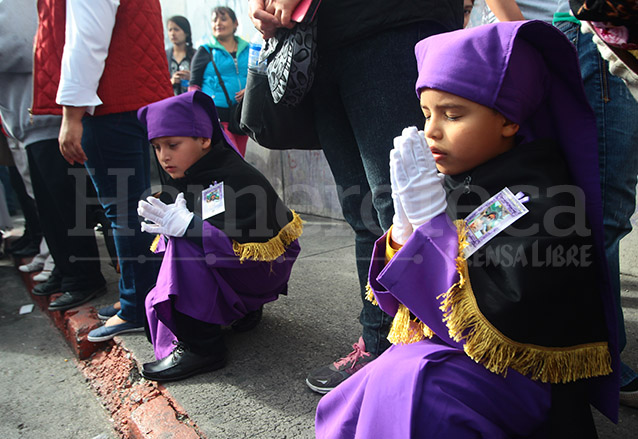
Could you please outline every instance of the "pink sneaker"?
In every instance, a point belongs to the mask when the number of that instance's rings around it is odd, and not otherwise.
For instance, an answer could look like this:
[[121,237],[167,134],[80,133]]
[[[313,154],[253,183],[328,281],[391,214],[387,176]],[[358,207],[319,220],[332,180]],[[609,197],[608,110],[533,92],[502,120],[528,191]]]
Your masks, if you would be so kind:
[[318,368],[312,371],[306,379],[306,383],[310,389],[318,393],[325,394],[333,389],[367,364],[377,358],[378,356],[365,351],[365,344],[361,336],[356,344],[353,345],[353,352],[329,365]]

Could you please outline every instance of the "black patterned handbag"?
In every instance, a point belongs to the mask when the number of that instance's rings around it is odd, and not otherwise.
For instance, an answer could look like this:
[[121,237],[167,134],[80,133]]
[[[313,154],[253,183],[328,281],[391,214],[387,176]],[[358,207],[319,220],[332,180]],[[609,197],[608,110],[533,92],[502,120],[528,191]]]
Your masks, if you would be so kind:
[[309,91],[314,78],[314,71],[317,61],[316,38],[317,27],[316,20],[306,23],[299,23],[292,29],[278,29],[275,36],[267,40],[264,49],[264,57],[268,58],[267,69],[268,81],[274,102],[290,106],[298,106]]
[[241,115],[241,128],[249,137],[262,146],[268,149],[275,150],[304,149],[304,150],[321,149],[314,124],[314,115],[309,95],[305,98],[295,107],[290,107],[281,103],[275,103],[269,87],[267,76],[249,69],[244,98],[241,104],[242,108]]

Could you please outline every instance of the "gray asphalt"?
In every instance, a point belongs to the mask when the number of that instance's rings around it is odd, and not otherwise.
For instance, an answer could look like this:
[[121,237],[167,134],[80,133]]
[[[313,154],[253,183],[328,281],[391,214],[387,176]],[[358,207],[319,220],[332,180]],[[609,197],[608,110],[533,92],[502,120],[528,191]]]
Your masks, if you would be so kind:
[[[348,226],[341,221],[302,215],[307,222],[301,239],[302,253],[293,271],[288,295],[266,306],[262,323],[252,332],[241,334],[228,333],[229,361],[226,368],[178,382],[166,384],[166,388],[184,408],[190,417],[209,438],[314,438],[314,412],[320,397],[305,386],[304,379],[310,369],[326,364],[347,353],[361,333],[357,318],[360,307],[355,276],[353,236]],[[71,355],[60,336],[52,335],[53,327],[44,319],[34,315],[11,319],[34,319],[22,329],[8,332],[6,323],[1,323],[4,356],[0,360],[2,387],[14,389],[11,398],[0,396],[1,405],[17,404],[15,400],[30,393],[35,378],[20,380],[12,379],[24,370],[23,359],[32,348],[11,339],[25,340],[24,331],[33,331],[46,338],[35,344],[44,350],[55,338],[61,344],[42,359],[47,365],[33,368],[36,375],[42,370],[52,371],[57,378],[59,368],[73,373],[73,362],[63,362],[64,355]],[[88,424],[97,428],[84,436],[42,435],[33,437],[92,437],[106,430],[101,425],[108,426],[107,415],[89,410],[97,418],[93,421],[75,420],[74,415],[69,415],[66,422],[59,421],[61,411],[76,411],[78,406],[91,406],[96,403],[89,395],[74,406],[59,405],[70,401],[56,401],[56,393],[88,391],[80,376],[62,381],[40,379],[37,386],[40,404],[29,413],[30,402],[18,403],[23,417],[18,420],[5,419],[7,409],[0,413],[0,437],[29,437],[25,436],[4,436],[4,429],[17,433],[17,426],[22,423],[34,431],[49,423],[43,420],[48,416],[55,425],[74,424],[81,432]],[[634,233],[623,242],[622,269],[623,300],[629,343],[623,358],[634,367],[638,367],[638,233]],[[638,409],[621,407],[619,424],[615,425],[596,413],[600,438],[635,438],[638,430]],[[120,339],[140,362],[153,361],[152,347],[142,334],[125,334]],[[117,276],[105,263],[104,271],[109,283],[108,293],[92,302],[96,307],[117,300]],[[3,289],[12,275],[7,268],[0,272]],[[10,314],[21,301],[17,299],[13,308],[1,304],[3,315]],[[23,302],[29,302],[24,291],[21,296]],[[13,348],[4,348],[7,339]],[[54,356],[55,352],[64,352],[63,356]],[[20,289],[21,285],[14,285],[11,290]],[[77,385],[79,390],[70,390]]]
[[31,313],[19,314],[20,307],[32,303],[31,298],[11,261],[5,259],[0,261],[0,438],[7,439],[18,438],[22,439],[71,438],[111,439],[117,437],[110,423],[108,414],[97,399],[76,366],[74,355],[62,336],[49,319],[36,305]]

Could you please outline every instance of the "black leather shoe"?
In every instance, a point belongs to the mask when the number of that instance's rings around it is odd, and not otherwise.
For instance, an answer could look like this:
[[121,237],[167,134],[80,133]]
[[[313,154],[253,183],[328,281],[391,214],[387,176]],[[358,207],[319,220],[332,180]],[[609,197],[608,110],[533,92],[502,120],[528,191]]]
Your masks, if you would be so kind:
[[30,244],[29,244],[23,248],[11,252],[14,257],[17,258],[25,258],[34,256],[38,254],[40,250],[38,245],[40,244],[36,245],[32,243]]
[[141,375],[145,378],[156,381],[171,381],[180,380],[196,374],[216,370],[224,367],[226,362],[225,355],[221,353],[205,356],[194,353],[182,342],[174,342],[176,346],[171,353],[163,359],[153,362],[143,364]]
[[251,330],[257,326],[262,319],[263,311],[263,305],[258,310],[249,312],[242,318],[235,321],[231,323],[232,329],[236,332],[245,332]]
[[33,242],[30,236],[26,234],[22,234],[18,239],[12,241],[6,245],[6,252],[12,253],[19,250],[24,248]]
[[50,311],[64,311],[73,308],[89,301],[98,295],[104,293],[106,290],[106,285],[99,286],[101,287],[91,289],[74,291],[64,292],[64,294],[50,303],[48,309]]
[[46,282],[37,285],[32,289],[32,294],[36,296],[48,296],[52,294],[57,293],[61,291],[61,279],[58,277],[52,275]]

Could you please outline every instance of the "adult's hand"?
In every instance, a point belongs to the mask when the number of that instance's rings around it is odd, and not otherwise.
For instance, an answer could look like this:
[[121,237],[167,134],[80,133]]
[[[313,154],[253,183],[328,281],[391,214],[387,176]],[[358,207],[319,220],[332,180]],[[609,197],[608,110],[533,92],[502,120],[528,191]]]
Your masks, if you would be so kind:
[[179,70],[174,73],[170,81],[174,84],[180,84],[182,79],[183,80],[190,80],[190,71],[186,70]]
[[68,163],[72,165],[75,163],[83,164],[87,158],[82,148],[81,141],[83,132],[82,119],[85,113],[86,107],[78,107],[64,106],[61,126],[59,136],[59,142],[60,152]]
[[274,9],[271,10],[271,12],[267,12],[266,7],[266,3],[270,4],[272,0],[249,0],[249,15],[256,29],[263,34],[264,40],[274,36],[277,28],[281,25],[278,19],[273,15]]
[[241,90],[235,94],[235,100],[239,103],[243,100],[245,92],[245,89],[243,89]]
[[292,13],[298,4],[299,4],[300,0],[271,0],[266,8],[267,11],[272,13],[282,26],[280,27],[285,27],[289,28],[293,27],[295,23],[291,21]]

